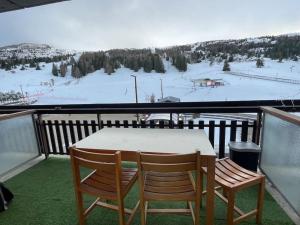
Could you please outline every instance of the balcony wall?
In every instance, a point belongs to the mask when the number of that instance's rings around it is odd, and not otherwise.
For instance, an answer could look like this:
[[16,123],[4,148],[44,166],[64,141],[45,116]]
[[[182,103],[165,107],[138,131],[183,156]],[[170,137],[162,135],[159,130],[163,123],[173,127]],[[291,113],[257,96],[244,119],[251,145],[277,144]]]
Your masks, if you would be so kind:
[[300,185],[300,117],[295,116],[285,112],[269,108],[265,108],[263,123],[262,144],[261,142],[262,152],[260,165],[263,171],[276,188],[278,189],[299,215],[300,215],[300,194],[299,196]]
[[14,168],[39,155],[39,150],[35,130],[34,123],[31,112],[22,112],[18,113],[5,115],[0,116],[0,176],[3,175]]

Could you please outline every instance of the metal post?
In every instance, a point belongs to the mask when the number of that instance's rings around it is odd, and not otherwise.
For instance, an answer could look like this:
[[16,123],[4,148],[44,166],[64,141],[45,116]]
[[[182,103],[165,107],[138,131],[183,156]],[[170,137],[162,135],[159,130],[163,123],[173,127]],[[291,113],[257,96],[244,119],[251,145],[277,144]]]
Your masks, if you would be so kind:
[[161,83],[161,99],[165,98],[163,96],[163,84],[162,79],[160,79]]
[[[138,103],[138,99],[137,86],[137,80],[135,75],[131,75],[131,77],[134,77],[135,83],[135,91],[136,103]],[[139,121],[139,115],[137,112],[136,117],[137,115],[137,121]]]

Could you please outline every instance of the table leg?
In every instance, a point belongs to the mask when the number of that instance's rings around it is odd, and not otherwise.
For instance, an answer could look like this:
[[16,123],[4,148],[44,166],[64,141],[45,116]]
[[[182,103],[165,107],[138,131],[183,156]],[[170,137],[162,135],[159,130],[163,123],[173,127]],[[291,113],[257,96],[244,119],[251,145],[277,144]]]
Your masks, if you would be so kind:
[[206,225],[213,225],[214,223],[214,189],[215,183],[214,178],[215,180],[215,157],[208,157],[207,162],[207,181],[206,188],[207,192],[206,201]]

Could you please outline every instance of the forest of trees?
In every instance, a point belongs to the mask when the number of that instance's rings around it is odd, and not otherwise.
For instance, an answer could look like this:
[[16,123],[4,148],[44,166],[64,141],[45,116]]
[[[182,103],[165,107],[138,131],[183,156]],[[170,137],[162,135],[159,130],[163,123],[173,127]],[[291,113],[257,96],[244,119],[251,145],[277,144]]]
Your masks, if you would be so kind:
[[188,64],[196,63],[200,63],[204,60],[209,61],[210,65],[217,63],[224,63],[225,70],[230,69],[229,63],[236,61],[240,55],[246,58],[256,59],[256,67],[264,67],[263,57],[268,57],[280,62],[284,59],[288,59],[297,61],[300,54],[300,35],[289,36],[287,35],[279,36],[268,36],[257,39],[223,40],[225,41],[211,41],[190,45],[172,46],[174,47],[150,49],[149,48],[141,49],[114,49],[106,51],[90,52],[82,53],[79,59],[75,60],[72,55],[64,55],[51,57],[33,58],[29,59],[25,58],[20,59],[16,57],[12,57],[5,59],[0,59],[0,69],[10,70],[15,68],[19,65],[22,65],[21,70],[25,70],[28,66],[37,70],[41,69],[39,62],[53,63],[52,72],[54,76],[66,76],[68,65],[72,66],[71,73],[74,78],[79,78],[95,71],[102,69],[109,75],[113,74],[116,70],[122,67],[128,68],[135,72],[142,70],[147,73],[155,72],[160,73],[165,73],[164,61],[168,61],[181,72],[187,71]]
[[119,67],[123,66],[132,70],[136,72],[141,69],[142,69],[147,73],[154,71],[158,73],[164,73],[165,71],[164,65],[161,57],[157,54],[151,52],[150,49],[132,50],[128,50],[116,49],[105,52],[101,51],[97,52],[89,52],[83,53],[80,57],[77,62],[73,60],[72,67],[72,76],[78,78],[86,75],[100,69],[104,69],[104,72],[109,75],[115,72]]
[[60,55],[51,57],[47,57],[29,58],[19,58],[15,56],[5,59],[0,59],[0,69],[9,70],[15,69],[18,66],[22,65],[21,70],[25,70],[25,65],[28,64],[30,68],[35,68],[38,70],[40,70],[41,69],[39,65],[39,63],[43,62],[48,63],[65,61],[71,57],[72,56],[68,54],[66,55]]

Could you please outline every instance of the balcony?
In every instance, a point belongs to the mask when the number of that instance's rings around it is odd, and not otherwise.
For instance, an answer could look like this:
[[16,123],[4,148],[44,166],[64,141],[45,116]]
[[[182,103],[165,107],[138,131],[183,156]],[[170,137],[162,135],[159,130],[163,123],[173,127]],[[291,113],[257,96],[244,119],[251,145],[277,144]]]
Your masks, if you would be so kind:
[[[68,147],[74,143],[105,127],[131,127],[139,129],[204,129],[219,158],[227,156],[228,152],[227,145],[229,141],[252,141],[261,145],[263,150],[260,161],[260,169],[274,186],[267,185],[267,191],[264,202],[263,224],[295,224],[300,209],[298,191],[300,186],[299,181],[299,139],[299,118],[292,114],[270,108],[275,107],[282,110],[295,113],[300,111],[300,101],[294,102],[261,101],[252,102],[220,102],[198,103],[163,103],[153,104],[81,105],[37,106],[20,106],[0,107],[3,114],[0,123],[1,154],[0,161],[0,178],[5,179],[5,185],[15,193],[15,198],[8,211],[0,214],[1,224],[19,224],[25,222],[29,224],[77,224],[76,208],[70,164],[68,154]],[[157,123],[126,119],[148,113],[164,113],[185,115],[178,123],[161,121]],[[88,224],[118,224],[118,216],[113,212],[102,209],[96,209],[88,219]],[[148,224],[192,224],[191,218],[187,216],[149,216]],[[255,207],[257,191],[254,187],[237,195],[240,208],[247,210]],[[226,224],[226,208],[223,202],[216,198],[214,224]],[[126,199],[126,204],[132,207],[138,197],[137,184]],[[288,204],[284,209],[274,199],[268,191],[272,194],[278,191]],[[15,176],[10,176],[33,159],[38,163],[34,166]],[[205,203],[201,212],[201,222],[205,221]],[[255,220],[251,219],[242,224],[255,224]],[[139,224],[139,216],[137,215],[133,224]]]

